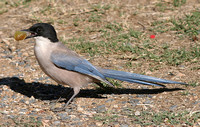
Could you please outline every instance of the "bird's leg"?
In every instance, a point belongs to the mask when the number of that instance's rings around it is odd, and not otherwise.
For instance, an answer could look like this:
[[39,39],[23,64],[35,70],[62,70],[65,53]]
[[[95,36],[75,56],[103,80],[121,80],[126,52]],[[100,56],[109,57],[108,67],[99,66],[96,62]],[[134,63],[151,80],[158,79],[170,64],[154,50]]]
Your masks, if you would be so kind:
[[[51,103],[55,103],[55,104],[61,101],[64,101],[64,99],[66,99],[60,96],[58,99],[55,100],[51,100]],[[68,89],[66,94],[64,94],[64,91],[60,93],[61,94],[67,95],[67,97],[71,95],[73,91],[72,91],[72,88],[69,88],[69,90]],[[65,91],[66,92],[66,91]],[[69,91],[69,92],[68,92]],[[53,107],[53,106],[52,106]]]
[[51,100],[51,103],[55,103],[55,104],[59,102],[60,100],[61,102],[61,95],[59,98],[55,100]]
[[[51,108],[51,110],[55,112],[61,111],[64,110],[64,108],[55,108],[56,105],[61,100],[61,97],[59,97],[59,99],[53,101],[54,105]],[[67,96],[65,98],[68,98],[69,96],[72,96],[73,90],[71,88],[67,91]],[[68,91],[70,91],[68,92]],[[63,98],[63,99],[65,99]],[[64,93],[63,94],[64,94]]]
[[[65,110],[65,109],[68,105],[73,99],[80,91],[80,88],[78,87],[74,87],[73,90],[74,93],[73,94],[69,100],[67,102],[62,108],[56,108],[52,109],[52,111],[56,111],[56,112]],[[71,92],[70,91],[70,93],[71,93]]]
[[72,96],[67,102],[64,106],[65,109],[68,105],[73,99],[80,91],[80,88],[79,87],[75,87],[73,88],[74,94]]

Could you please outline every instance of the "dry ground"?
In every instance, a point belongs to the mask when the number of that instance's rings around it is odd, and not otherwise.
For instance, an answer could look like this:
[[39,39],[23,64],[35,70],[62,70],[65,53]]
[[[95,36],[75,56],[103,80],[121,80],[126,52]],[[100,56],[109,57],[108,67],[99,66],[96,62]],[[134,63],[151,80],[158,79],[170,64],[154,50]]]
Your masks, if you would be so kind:
[[[109,0],[105,1],[91,0],[76,0],[73,2],[67,2],[63,0],[42,0],[38,1],[32,0],[1,0],[0,3],[0,68],[0,126],[108,126],[116,127],[147,126],[200,126],[200,64],[200,47],[199,43],[200,37],[200,0]],[[59,37],[66,45],[74,50],[95,65],[98,66],[148,75],[156,77],[188,83],[190,86],[186,86],[175,84],[171,84],[164,88],[154,87],[115,81],[116,89],[103,90],[92,84],[82,90],[78,97],[76,97],[66,110],[62,112],[53,112],[49,109],[53,106],[59,107],[65,103],[63,101],[55,102],[60,97],[64,98],[64,96],[69,90],[69,88],[60,86],[46,76],[40,69],[34,56],[33,52],[34,40],[27,40],[18,42],[13,39],[13,35],[16,30],[28,28],[33,24],[38,22],[46,22],[50,23],[55,27]],[[150,35],[156,35],[155,38],[150,39]]]

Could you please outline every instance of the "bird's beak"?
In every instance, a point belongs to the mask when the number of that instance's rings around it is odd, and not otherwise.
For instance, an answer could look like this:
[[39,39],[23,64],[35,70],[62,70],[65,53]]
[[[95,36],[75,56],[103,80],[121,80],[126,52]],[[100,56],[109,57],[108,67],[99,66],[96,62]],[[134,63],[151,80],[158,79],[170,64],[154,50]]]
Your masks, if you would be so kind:
[[28,33],[29,35],[24,39],[32,38],[38,35],[36,34],[38,33],[36,33],[32,31],[29,30],[31,29],[24,29],[20,31],[24,31]]

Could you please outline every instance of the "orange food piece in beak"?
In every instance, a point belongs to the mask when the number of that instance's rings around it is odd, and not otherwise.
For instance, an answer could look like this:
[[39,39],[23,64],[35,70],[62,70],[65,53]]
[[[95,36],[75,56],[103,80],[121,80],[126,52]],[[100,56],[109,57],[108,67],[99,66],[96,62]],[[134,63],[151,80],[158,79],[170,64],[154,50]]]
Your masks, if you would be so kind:
[[24,31],[16,31],[14,35],[15,40],[18,41],[23,40],[27,37],[27,33]]

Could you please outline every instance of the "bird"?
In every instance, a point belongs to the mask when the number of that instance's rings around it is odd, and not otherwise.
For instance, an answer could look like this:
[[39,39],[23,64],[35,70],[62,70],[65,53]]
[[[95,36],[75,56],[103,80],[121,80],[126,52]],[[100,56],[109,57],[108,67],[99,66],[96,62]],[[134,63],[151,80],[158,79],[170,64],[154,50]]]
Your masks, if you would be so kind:
[[186,83],[168,80],[139,74],[122,71],[108,69],[104,69],[100,67],[97,67],[93,65],[87,60],[81,57],[74,51],[70,49],[65,45],[58,39],[56,31],[52,25],[48,23],[36,23],[29,28],[21,30],[30,34],[24,39],[35,38],[34,53],[36,58],[40,66],[44,73],[59,84],[66,86],[70,86],[73,90],[73,93],[69,100],[68,99],[63,108],[66,108],[69,104],[80,91],[84,87],[91,83],[95,83],[100,86],[102,86],[102,82],[107,84],[112,87],[115,86],[107,80],[110,78],[123,81],[132,83],[136,83],[146,85],[165,87],[165,86],[161,84],[179,84],[186,85]]

